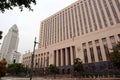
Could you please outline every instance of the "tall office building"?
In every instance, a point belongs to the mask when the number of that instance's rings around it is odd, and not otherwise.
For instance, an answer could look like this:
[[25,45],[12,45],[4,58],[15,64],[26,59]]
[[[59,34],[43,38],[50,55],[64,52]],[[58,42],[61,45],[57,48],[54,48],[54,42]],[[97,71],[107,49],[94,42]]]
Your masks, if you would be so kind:
[[[15,58],[17,62],[18,60],[19,62],[20,55],[19,51],[18,53],[17,51],[19,39],[19,35],[17,25],[13,25],[9,30],[7,34],[4,38],[1,49],[0,54],[0,59],[1,61],[4,57],[6,59],[8,64],[14,63],[13,62]],[[19,55],[19,59],[18,57]]]
[[[41,22],[39,40],[40,43],[38,48],[35,54],[35,63],[37,63],[40,68],[46,67],[50,64],[54,64],[59,67],[62,73],[68,72],[71,71],[71,65],[73,65],[73,62],[75,58],[80,58],[83,62],[85,67],[90,70],[94,72],[98,70],[98,72],[106,69],[109,65],[109,52],[112,48],[120,39],[120,0],[79,0],[54,14],[49,17]],[[24,58],[24,60],[30,59],[28,58]],[[89,64],[89,68],[88,67]]]

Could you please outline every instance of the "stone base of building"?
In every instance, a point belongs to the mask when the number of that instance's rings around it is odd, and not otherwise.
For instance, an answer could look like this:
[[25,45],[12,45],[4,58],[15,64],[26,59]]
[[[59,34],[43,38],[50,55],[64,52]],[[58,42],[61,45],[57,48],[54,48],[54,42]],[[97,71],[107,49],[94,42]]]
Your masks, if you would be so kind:
[[[111,74],[120,73],[120,71],[113,67],[113,66],[110,61],[103,61],[99,62],[89,63],[83,64],[84,68],[84,73],[87,74]],[[65,66],[59,67],[60,71],[60,74],[69,74],[73,73],[73,69],[72,65],[68,66]]]

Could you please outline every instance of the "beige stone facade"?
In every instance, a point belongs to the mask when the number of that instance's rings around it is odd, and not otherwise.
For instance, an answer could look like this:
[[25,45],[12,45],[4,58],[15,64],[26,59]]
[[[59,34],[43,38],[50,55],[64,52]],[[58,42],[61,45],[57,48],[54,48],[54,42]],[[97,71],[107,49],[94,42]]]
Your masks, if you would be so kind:
[[[41,22],[40,29],[39,41],[40,43],[38,48],[35,53],[35,65],[36,65],[40,68],[49,66],[50,64],[54,64],[59,67],[63,67],[68,66],[68,67],[72,65],[75,58],[80,58],[83,62],[84,63],[91,63],[108,61],[109,59],[108,54],[110,50],[120,39],[120,0],[79,0],[74,3],[56,13],[46,19]],[[23,56],[23,61],[26,60],[25,57],[28,57],[28,53]],[[25,65],[28,63],[24,63]]]

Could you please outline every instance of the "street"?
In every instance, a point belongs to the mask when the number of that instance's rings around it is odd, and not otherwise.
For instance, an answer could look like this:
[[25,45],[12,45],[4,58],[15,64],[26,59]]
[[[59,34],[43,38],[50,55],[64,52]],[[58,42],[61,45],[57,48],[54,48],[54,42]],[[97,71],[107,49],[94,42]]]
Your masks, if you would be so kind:
[[[120,80],[120,78],[55,78],[57,79],[49,78],[45,78],[47,79],[38,77],[33,77],[32,80]],[[0,80],[30,80],[30,78],[23,78],[9,77],[4,77]]]
[[[30,80],[30,78],[21,78],[9,77],[4,77],[0,80]],[[44,80],[46,79],[40,78],[33,78],[33,80]]]

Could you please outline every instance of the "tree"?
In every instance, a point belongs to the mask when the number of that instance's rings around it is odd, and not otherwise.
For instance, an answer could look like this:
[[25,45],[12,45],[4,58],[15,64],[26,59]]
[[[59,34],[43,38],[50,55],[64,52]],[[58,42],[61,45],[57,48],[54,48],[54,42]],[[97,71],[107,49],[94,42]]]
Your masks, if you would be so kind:
[[50,64],[49,68],[48,68],[50,73],[54,75],[54,78],[56,74],[59,73],[59,68],[52,64]]
[[19,7],[19,8],[22,12],[23,8],[23,7],[28,8],[30,10],[32,10],[31,7],[32,2],[34,4],[36,4],[36,0],[0,0],[0,11],[3,12],[7,9],[11,9],[12,11],[13,7]]
[[7,65],[6,59],[2,59],[4,60],[0,61],[0,80],[1,80],[1,77],[5,76],[5,75],[7,72],[6,63]]
[[26,68],[20,63],[15,63],[13,64],[9,64],[8,67],[8,73],[10,73],[12,75],[21,75],[22,73],[26,74]]
[[2,39],[2,31],[0,31],[0,39]]
[[113,66],[117,68],[118,69],[120,69],[120,42],[118,42],[113,48],[111,53],[110,51],[110,61],[112,62]]
[[79,58],[75,58],[77,59],[74,59],[73,69],[75,73],[75,76],[77,72],[77,74],[84,71],[83,65],[81,59]]

